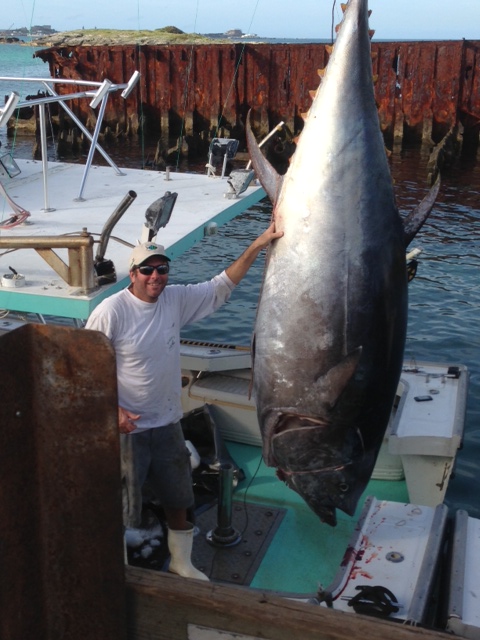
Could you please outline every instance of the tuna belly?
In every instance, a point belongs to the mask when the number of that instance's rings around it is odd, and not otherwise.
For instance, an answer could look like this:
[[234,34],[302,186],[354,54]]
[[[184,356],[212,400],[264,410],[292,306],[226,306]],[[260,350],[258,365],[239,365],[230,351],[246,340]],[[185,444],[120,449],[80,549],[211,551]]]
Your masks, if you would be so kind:
[[277,470],[278,477],[299,494],[322,521],[332,526],[336,524],[335,508],[339,509],[352,516],[368,479],[370,464],[369,457],[364,450],[361,434],[357,429],[332,425],[312,418],[290,414],[281,414],[270,443],[270,459]]

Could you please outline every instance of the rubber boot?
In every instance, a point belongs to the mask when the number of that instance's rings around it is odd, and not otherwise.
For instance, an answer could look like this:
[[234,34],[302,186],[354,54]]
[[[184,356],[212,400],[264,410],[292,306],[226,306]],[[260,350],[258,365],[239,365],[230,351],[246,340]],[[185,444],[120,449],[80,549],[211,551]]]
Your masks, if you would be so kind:
[[191,554],[193,542],[193,525],[190,529],[184,530],[176,530],[168,529],[168,546],[171,556],[168,571],[184,577],[208,581],[208,577],[202,572],[198,570],[192,565],[191,558]]

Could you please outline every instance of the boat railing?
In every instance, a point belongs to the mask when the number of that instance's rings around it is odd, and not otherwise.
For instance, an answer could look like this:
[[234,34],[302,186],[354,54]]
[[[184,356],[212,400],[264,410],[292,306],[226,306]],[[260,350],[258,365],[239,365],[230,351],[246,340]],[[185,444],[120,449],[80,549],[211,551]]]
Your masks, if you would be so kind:
[[[71,286],[80,288],[86,293],[96,288],[95,273],[93,267],[93,251],[94,239],[85,229],[80,235],[70,236],[40,236],[0,237],[0,249],[21,249],[26,248],[35,249],[40,256],[53,268],[60,277]],[[61,258],[52,249],[68,249],[68,265]]]
[[[118,175],[124,175],[111,158],[98,142],[109,94],[122,90],[121,97],[126,100],[140,79],[140,73],[136,70],[127,83],[115,84],[106,79],[101,82],[79,80],[60,78],[20,78],[0,76],[0,81],[21,82],[42,84],[49,95],[21,101],[19,92],[13,91],[7,100],[4,107],[0,109],[0,126],[6,125],[17,108],[38,106],[41,150],[43,170],[44,210],[50,212],[48,192],[48,166],[46,121],[45,108],[47,104],[58,103],[81,130],[90,142],[90,147],[76,201],[84,201],[83,193],[95,151],[99,152]],[[89,132],[85,126],[77,117],[66,103],[80,98],[91,98],[90,107],[94,109],[100,106],[93,134]],[[67,85],[74,87],[86,87],[85,90],[62,94],[58,94],[54,88],[56,84]]]

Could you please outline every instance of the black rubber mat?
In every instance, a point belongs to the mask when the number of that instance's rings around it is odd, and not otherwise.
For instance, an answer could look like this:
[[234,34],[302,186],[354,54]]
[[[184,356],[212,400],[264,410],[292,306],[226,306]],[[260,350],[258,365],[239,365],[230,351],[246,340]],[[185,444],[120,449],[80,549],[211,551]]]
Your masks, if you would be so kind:
[[199,569],[208,575],[210,580],[249,586],[285,514],[285,509],[275,509],[258,505],[245,504],[239,501],[232,504],[231,528],[239,534],[240,542],[232,546],[220,546],[211,544],[207,538],[216,538],[218,509],[216,504],[196,517],[196,525],[200,530],[194,539],[192,555],[192,562]]

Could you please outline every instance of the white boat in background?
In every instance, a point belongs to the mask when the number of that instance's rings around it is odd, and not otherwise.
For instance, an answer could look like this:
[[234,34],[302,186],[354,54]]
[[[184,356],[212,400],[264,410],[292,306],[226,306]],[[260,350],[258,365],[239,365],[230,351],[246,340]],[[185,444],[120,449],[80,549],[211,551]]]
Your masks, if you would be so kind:
[[[325,622],[325,604],[340,614],[350,610],[439,629],[438,617],[431,622],[437,571],[445,571],[442,549],[447,535],[445,493],[462,442],[468,386],[468,370],[460,363],[405,362],[389,427],[364,501],[353,518],[340,514],[336,530],[321,524],[297,494],[283,485],[261,461],[261,439],[254,399],[250,396],[251,369],[249,348],[184,341],[181,349],[184,418],[207,413],[214,429],[214,460],[202,460],[204,474],[231,472],[231,459],[241,473],[232,496],[230,487],[219,489],[217,525],[212,524],[212,508],[197,514],[200,531],[214,532],[214,546],[202,536],[196,536],[196,566],[208,571],[214,586],[202,583],[180,592],[180,613],[193,593],[199,598],[188,603],[192,616],[172,638],[183,637],[187,623],[189,638],[218,637],[226,620],[232,620],[236,637],[253,637],[254,622],[246,624],[239,612],[233,616],[227,595],[232,586],[249,588],[231,593],[255,613],[260,592],[266,601],[278,595],[284,598],[282,608],[274,603],[268,610],[270,636],[273,640],[284,637],[271,619],[277,616],[288,625],[287,617],[311,619],[308,638]],[[50,97],[28,101],[39,108],[42,160],[21,160],[8,153],[0,158],[0,179],[3,204],[0,239],[0,341],[27,323],[63,318],[79,328],[100,301],[128,284],[128,256],[135,243],[159,236],[170,258],[178,258],[198,240],[258,202],[265,194],[246,171],[235,178],[214,175],[211,165],[205,175],[118,168],[98,143],[103,112],[109,95],[120,90],[125,98],[138,78],[135,73],[127,84],[60,82],[75,85],[75,93],[58,96],[53,79],[40,79]],[[47,161],[44,105],[53,100],[69,113],[68,100],[88,98],[93,109],[99,107],[96,129],[91,135],[81,123],[77,123],[92,142],[86,165]],[[156,575],[129,567],[127,571],[128,587],[143,607],[151,637],[161,637],[149,598],[159,606],[164,596],[167,618],[173,579],[160,571]],[[470,608],[458,598],[451,601],[448,630],[478,639],[478,625],[469,615]],[[357,578],[382,589],[380,607],[368,589],[356,600]],[[0,113],[2,125],[21,103],[14,93]],[[215,535],[219,530],[244,544],[222,544]],[[373,618],[365,624],[362,638],[379,632]],[[458,535],[455,547],[456,562],[466,562]],[[347,637],[349,623],[341,616],[336,628]],[[104,156],[105,167],[92,164],[95,151]],[[135,621],[142,613],[136,608],[129,625],[139,633]],[[385,633],[395,634],[400,627],[381,627]],[[466,593],[472,592],[471,580],[460,588]],[[223,459],[220,444],[228,449],[228,460]],[[414,637],[403,627],[401,638]],[[84,538],[92,523],[85,522]],[[114,376],[113,368],[104,375]]]
[[[153,238],[162,227],[161,241],[171,258],[176,258],[207,234],[215,233],[217,227],[241,213],[265,196],[263,189],[249,182],[248,189],[230,179],[215,176],[210,168],[208,175],[149,171],[119,168],[98,143],[104,108],[110,94],[119,91],[127,95],[138,76],[134,75],[128,84],[86,83],[87,90],[59,96],[51,86],[53,79],[28,79],[43,84],[53,95],[28,101],[29,106],[38,106],[41,115],[49,102],[57,102],[72,116],[68,101],[83,97],[91,100],[92,109],[100,104],[95,130],[92,135],[79,123],[92,142],[86,165],[47,161],[45,117],[40,117],[42,161],[21,160],[8,153],[0,157],[0,203],[3,195],[3,213],[0,224],[0,271],[2,278],[0,289],[0,308],[84,320],[103,298],[124,287],[128,277],[127,260],[134,244]],[[2,115],[3,122],[12,111],[11,107],[24,105],[14,97],[9,100]],[[95,152],[100,152],[107,166],[94,166],[92,162]],[[83,83],[61,80],[74,85]],[[173,206],[175,211],[170,223]]]

